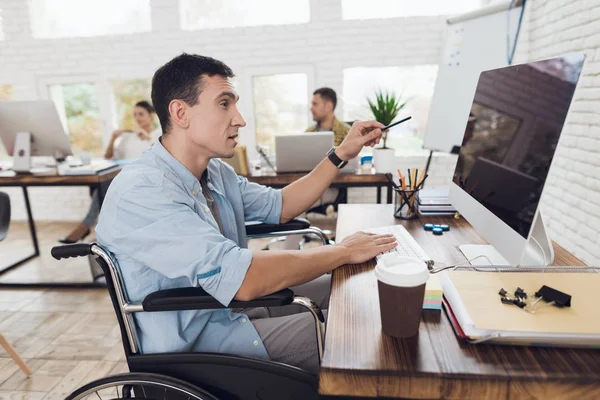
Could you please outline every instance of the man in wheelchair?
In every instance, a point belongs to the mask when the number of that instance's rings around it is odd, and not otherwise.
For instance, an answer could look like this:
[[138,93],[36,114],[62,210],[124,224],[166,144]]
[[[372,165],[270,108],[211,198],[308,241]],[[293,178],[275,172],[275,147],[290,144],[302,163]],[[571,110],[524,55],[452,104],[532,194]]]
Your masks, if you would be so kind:
[[[260,221],[273,224],[284,223],[304,212],[323,194],[346,161],[358,155],[363,146],[373,146],[380,141],[382,125],[376,122],[356,122],[339,147],[333,149],[311,173],[281,190],[260,186],[236,175],[232,168],[218,159],[233,156],[239,129],[246,124],[237,108],[238,97],[229,78],[234,76],[230,68],[218,60],[203,56],[182,54],[159,68],[152,79],[152,100],[162,127],[162,138],[134,162],[124,167],[110,187],[105,197],[96,231],[98,243],[109,251],[118,263],[127,295],[132,302],[141,302],[150,292],[198,285],[226,307],[233,300],[248,301],[290,287],[298,294],[313,298],[323,308],[327,308],[330,280],[326,273],[344,264],[361,263],[397,246],[393,236],[357,233],[338,244],[305,250],[253,252],[248,249],[244,221]],[[292,364],[317,375],[319,366],[314,320],[310,314],[285,308],[239,310],[225,309],[138,313],[135,318],[141,353],[208,352],[233,354]]]

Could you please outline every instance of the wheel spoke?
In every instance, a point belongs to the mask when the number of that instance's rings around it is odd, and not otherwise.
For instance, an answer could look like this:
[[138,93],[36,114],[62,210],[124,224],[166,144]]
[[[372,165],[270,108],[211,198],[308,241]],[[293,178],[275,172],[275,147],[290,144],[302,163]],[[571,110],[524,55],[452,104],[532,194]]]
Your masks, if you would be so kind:
[[99,394],[100,393],[96,392],[95,393],[100,400],[102,400],[102,399]]

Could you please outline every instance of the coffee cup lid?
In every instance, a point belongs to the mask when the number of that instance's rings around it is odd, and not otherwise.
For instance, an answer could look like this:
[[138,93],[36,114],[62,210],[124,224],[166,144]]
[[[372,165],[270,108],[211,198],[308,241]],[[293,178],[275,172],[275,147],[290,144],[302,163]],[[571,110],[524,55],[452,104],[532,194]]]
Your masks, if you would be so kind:
[[410,287],[418,286],[426,283],[429,277],[429,272],[424,261],[418,258],[412,257],[399,256],[395,254],[391,253],[388,255],[383,255],[378,261],[375,270],[375,274],[378,280],[382,282],[393,286]]

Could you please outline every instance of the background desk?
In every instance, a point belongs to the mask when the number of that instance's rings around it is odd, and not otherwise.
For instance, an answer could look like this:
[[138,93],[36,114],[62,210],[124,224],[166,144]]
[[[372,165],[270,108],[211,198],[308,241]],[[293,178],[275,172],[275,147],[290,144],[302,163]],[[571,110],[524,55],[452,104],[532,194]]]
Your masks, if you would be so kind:
[[[392,202],[392,190],[390,182],[386,179],[384,174],[374,172],[374,170],[367,173],[339,173],[333,182],[329,187],[336,188],[363,187],[377,187],[377,203],[381,203],[381,188],[387,187],[387,197],[386,199],[388,204]],[[306,175],[308,173],[276,173],[270,170],[255,170],[247,177],[249,181],[277,188],[282,188]]]
[[[27,213],[30,232],[34,250],[32,254],[8,266],[0,265],[0,275],[7,272],[40,255],[39,247],[34,219],[32,213],[27,188],[31,186],[87,186],[93,189],[99,189],[100,204],[112,180],[120,172],[120,167],[116,167],[105,170],[95,175],[61,176],[56,175],[52,176],[18,175],[13,177],[0,177],[0,187],[4,186],[21,187],[23,191],[24,199]],[[73,284],[47,283],[34,284],[4,283],[0,283],[0,287],[5,286],[20,287],[18,286],[35,287],[95,287],[98,286],[90,281],[90,284],[80,283]]]
[[[444,311],[424,311],[418,337],[402,340],[390,337],[381,332],[377,285],[373,270],[374,262],[359,265],[345,266],[334,271],[328,316],[324,355],[320,377],[320,394],[325,395],[336,395],[374,397],[395,397],[427,399],[600,399],[600,350],[537,348],[465,344],[457,339]],[[428,217],[426,222],[451,224],[451,230],[438,237],[422,229],[424,220],[402,221],[394,219],[392,205],[341,205],[338,212],[337,235],[340,239],[358,230],[402,223],[434,260],[450,264],[466,260],[456,247],[466,243],[481,244],[485,243],[464,219],[455,220],[451,217]],[[555,265],[586,265],[555,244]]]

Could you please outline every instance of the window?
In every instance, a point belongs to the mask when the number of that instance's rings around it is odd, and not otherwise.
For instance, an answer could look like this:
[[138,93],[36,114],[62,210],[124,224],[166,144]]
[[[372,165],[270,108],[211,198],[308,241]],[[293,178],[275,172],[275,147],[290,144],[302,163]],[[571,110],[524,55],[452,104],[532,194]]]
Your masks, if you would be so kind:
[[342,16],[344,20],[363,19],[390,18],[421,16],[453,15],[460,14],[473,10],[482,6],[482,0],[421,0],[417,1],[411,0],[342,0]]
[[388,134],[387,146],[397,149],[421,149],[424,134],[438,70],[437,65],[421,65],[417,66],[369,68],[355,68],[345,69],[343,73],[343,86],[344,120],[349,121],[364,119],[372,119],[373,117],[368,107],[367,98],[374,99],[376,90],[393,91],[404,100],[408,100],[407,104],[400,112],[399,116],[412,116],[412,119],[396,127],[392,128]]
[[292,73],[264,76],[254,76],[252,80],[255,123],[256,129],[256,141],[258,145],[268,147],[268,154],[274,154],[274,138],[276,134],[297,133],[305,131],[309,125],[308,116],[308,90],[307,75],[303,73]]
[[136,103],[142,100],[145,100],[151,103],[151,81],[148,79],[137,79],[133,80],[124,80],[112,81],[113,99],[115,111],[115,115],[117,119],[117,126],[122,129],[128,129],[135,130],[139,129],[133,115],[133,110]]
[[101,120],[100,119],[95,85],[91,83],[75,83],[77,84],[53,85],[49,87],[51,98],[57,105],[59,116],[69,136],[73,151],[75,154],[81,151],[91,152],[94,157],[101,157],[104,152],[104,148],[102,138]]
[[[12,97],[12,86],[10,85],[0,85],[0,101],[6,100],[10,100]],[[0,139],[0,160],[7,160],[11,158],[6,151],[2,141]]]
[[243,0],[180,0],[180,22],[183,30],[192,30],[218,28],[225,28],[267,25],[282,25],[308,23],[310,19],[310,13],[309,0],[255,0],[251,1]]
[[150,0],[112,0],[94,1],[68,0],[29,0],[29,9],[31,30],[33,38],[50,38],[83,37],[103,35],[127,34],[151,31],[151,25]]

